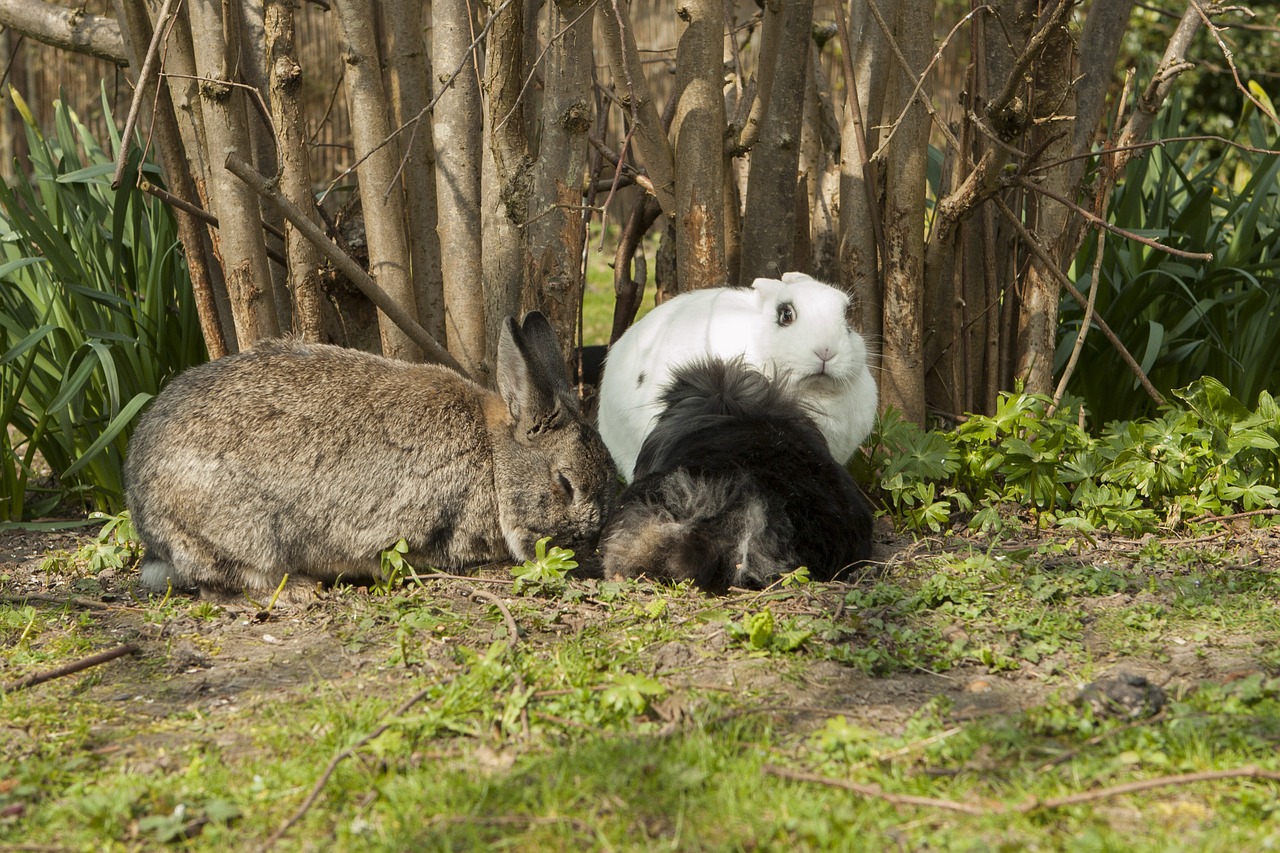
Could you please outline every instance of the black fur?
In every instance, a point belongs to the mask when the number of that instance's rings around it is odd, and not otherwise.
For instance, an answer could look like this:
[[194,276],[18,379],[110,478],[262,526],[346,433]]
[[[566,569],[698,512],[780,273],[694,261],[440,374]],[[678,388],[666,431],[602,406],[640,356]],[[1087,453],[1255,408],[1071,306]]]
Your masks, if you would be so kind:
[[871,510],[850,474],[832,458],[825,439],[791,391],[739,360],[698,362],[678,369],[663,396],[664,409],[639,453],[634,483],[624,491],[619,508],[602,535],[605,571],[611,574],[640,575],[678,580],[690,578],[704,588],[721,592],[729,586],[759,586],[803,564],[817,580],[830,580],[846,568],[870,558]]

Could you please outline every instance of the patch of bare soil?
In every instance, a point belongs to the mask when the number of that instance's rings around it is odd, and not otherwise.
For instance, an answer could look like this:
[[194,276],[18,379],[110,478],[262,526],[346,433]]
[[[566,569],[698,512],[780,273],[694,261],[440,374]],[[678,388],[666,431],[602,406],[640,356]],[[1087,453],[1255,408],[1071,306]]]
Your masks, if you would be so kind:
[[[91,577],[71,577],[39,568],[49,550],[74,548],[84,534],[0,531],[0,601],[26,604],[51,614],[69,609],[91,627],[88,654],[122,644],[136,644],[138,651],[70,678],[94,677],[85,689],[89,697],[118,704],[123,712],[164,718],[182,714],[232,718],[281,699],[307,700],[328,694],[404,696],[403,682],[427,667],[444,677],[457,665],[451,651],[460,644],[482,649],[505,631],[489,603],[471,590],[487,589],[512,606],[521,628],[520,643],[544,648],[607,619],[610,610],[590,594],[576,602],[513,598],[504,568],[481,572],[473,579],[435,581],[417,593],[423,605],[461,616],[430,644],[425,662],[412,670],[393,664],[396,628],[363,590],[339,589],[307,606],[279,605],[266,612],[248,602],[199,612],[198,601],[179,597],[162,609],[139,598],[136,572],[107,570]],[[680,716],[680,687],[745,696],[802,730],[832,714],[842,714],[861,726],[895,734],[927,702],[941,696],[949,698],[949,715],[958,721],[1024,709],[1042,702],[1049,692],[1077,687],[1050,658],[998,673],[981,666],[957,666],[942,672],[915,670],[875,676],[832,661],[810,660],[797,677],[793,659],[749,655],[727,636],[724,621],[698,618],[710,608],[705,596],[671,597],[672,621],[688,620],[692,627],[675,640],[654,645],[643,653],[652,674],[673,689],[665,713]],[[1088,627],[1109,610],[1130,605],[1149,592],[1105,595],[1087,600],[1083,642],[1093,662],[1087,675],[1096,678],[1115,672],[1132,672],[1169,689],[1205,680],[1226,681],[1259,670],[1261,650],[1252,639],[1233,635],[1227,626],[1200,637],[1172,637],[1168,643],[1135,652],[1112,648],[1108,637]],[[1244,531],[1238,538],[1240,561],[1268,571],[1280,568],[1280,531]],[[836,586],[776,603],[779,613],[835,613],[841,605],[842,590]],[[1143,541],[1111,539],[1071,556],[1079,565],[1131,559]],[[929,546],[900,541],[879,547],[889,580],[898,572],[907,573]],[[33,674],[0,659],[0,685]],[[736,615],[746,593],[721,600]],[[230,726],[221,736],[233,741],[236,731]],[[48,669],[75,658],[71,653]]]

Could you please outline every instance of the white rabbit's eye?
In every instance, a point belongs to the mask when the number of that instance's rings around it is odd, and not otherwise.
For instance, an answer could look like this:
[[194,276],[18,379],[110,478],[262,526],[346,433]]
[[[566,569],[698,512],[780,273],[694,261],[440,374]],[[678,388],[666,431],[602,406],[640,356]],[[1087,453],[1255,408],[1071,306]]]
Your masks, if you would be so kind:
[[562,473],[557,473],[557,481],[559,486],[569,501],[572,502],[574,497],[574,490],[572,485],[566,476]]
[[779,326],[786,327],[791,325],[796,320],[796,313],[792,304],[788,302],[780,303],[777,310],[777,322]]

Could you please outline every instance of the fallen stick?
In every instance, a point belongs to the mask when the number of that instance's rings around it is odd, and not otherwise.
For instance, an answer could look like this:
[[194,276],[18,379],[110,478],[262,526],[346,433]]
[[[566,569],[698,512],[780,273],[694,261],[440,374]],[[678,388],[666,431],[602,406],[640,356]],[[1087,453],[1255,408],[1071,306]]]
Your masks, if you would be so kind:
[[1016,805],[997,803],[989,805],[961,801],[888,793],[877,785],[852,782],[766,764],[762,769],[764,773],[788,780],[818,784],[850,791],[864,797],[881,800],[897,806],[914,806],[947,810],[975,816],[1028,813],[1090,803],[1113,797],[1162,787],[1181,786],[1200,782],[1242,778],[1249,778],[1280,782],[1280,772],[1262,770],[1254,766],[1232,769],[1163,776],[1043,800],[1033,798]]
[[72,663],[44,673],[39,673],[19,679],[4,687],[3,692],[8,693],[19,691],[45,682],[76,673],[81,671],[139,651],[139,647],[131,642],[79,660]]
[[418,692],[405,702],[372,731],[355,743],[338,753],[332,758],[306,798],[292,816],[288,819],[271,835],[260,849],[266,851],[273,847],[302,819],[315,803],[339,764],[358,750],[388,730],[395,721],[428,695],[434,687],[434,685]]

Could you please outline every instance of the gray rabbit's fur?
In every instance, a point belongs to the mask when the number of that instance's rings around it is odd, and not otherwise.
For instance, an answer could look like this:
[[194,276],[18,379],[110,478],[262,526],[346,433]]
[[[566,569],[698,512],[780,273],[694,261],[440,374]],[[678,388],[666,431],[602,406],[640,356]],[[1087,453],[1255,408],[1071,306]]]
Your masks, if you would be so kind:
[[154,590],[198,588],[214,597],[274,592],[287,572],[289,598],[307,598],[318,582],[377,577],[380,552],[405,537],[414,566],[462,569],[493,561],[531,559],[537,539],[551,535],[555,544],[591,553],[617,486],[607,449],[581,417],[555,337],[543,315],[532,312],[520,327],[511,317],[504,324],[497,360],[497,394],[443,367],[401,362],[343,348],[290,341],[265,341],[246,351],[187,371],[173,381],[149,408],[133,435],[126,464],[127,502],[147,553],[141,568],[144,586]]

